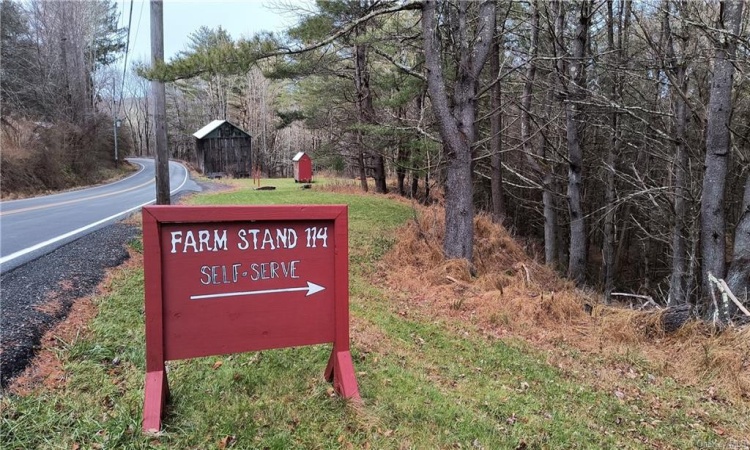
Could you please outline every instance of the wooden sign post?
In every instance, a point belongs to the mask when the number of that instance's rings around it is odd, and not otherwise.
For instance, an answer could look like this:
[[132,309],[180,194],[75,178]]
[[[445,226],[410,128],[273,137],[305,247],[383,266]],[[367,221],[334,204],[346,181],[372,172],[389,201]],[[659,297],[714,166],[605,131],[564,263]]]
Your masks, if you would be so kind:
[[348,211],[346,205],[327,206],[149,206],[143,208],[146,338],[146,371],[143,431],[159,431],[168,389],[165,361],[213,355],[326,343],[333,343],[333,350],[324,374],[343,398],[360,398],[349,348],[348,273]]

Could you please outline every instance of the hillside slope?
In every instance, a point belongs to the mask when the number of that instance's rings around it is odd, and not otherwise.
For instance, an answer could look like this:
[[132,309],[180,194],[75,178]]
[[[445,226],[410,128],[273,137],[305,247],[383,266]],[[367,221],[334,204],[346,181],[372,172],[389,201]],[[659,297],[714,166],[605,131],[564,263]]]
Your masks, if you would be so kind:
[[440,243],[444,232],[444,215],[441,207],[419,208],[414,218],[399,233],[393,249],[384,259],[378,276],[386,280],[392,290],[405,293],[404,307],[420,310],[422,314],[446,317],[475,324],[492,338],[519,337],[548,351],[548,361],[577,378],[614,392],[617,386],[635,378],[658,379],[668,377],[682,385],[705,391],[708,399],[748,405],[750,401],[750,327],[728,329],[717,335],[703,323],[690,322],[674,333],[665,333],[660,310],[641,311],[619,307],[609,307],[599,304],[594,293],[581,291],[559,277],[549,268],[531,259],[507,231],[484,215],[475,217],[475,277],[464,262],[443,260]]

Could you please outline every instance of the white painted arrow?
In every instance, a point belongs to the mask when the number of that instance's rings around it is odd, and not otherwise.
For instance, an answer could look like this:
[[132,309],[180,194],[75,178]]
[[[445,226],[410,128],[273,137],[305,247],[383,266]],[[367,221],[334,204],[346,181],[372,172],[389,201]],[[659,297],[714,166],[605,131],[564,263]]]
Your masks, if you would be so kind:
[[307,291],[306,297],[325,290],[325,287],[316,284],[308,281],[306,287],[286,288],[252,291],[234,292],[200,295],[194,295],[189,298],[192,300],[197,300],[215,298],[256,295],[288,292]]

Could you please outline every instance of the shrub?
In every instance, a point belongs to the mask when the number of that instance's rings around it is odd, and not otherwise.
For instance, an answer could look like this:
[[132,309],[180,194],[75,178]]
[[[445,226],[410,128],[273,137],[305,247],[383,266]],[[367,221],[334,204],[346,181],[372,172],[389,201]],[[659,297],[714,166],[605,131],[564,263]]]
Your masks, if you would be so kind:
[[[0,190],[3,197],[12,197],[36,194],[47,191],[58,190],[97,183],[111,176],[114,168],[114,137],[111,122],[107,116],[99,115],[90,119],[82,125],[64,122],[51,124],[6,118],[2,120],[0,173],[3,181]],[[126,138],[127,133],[121,132],[118,141],[121,155],[127,155],[131,147]]]

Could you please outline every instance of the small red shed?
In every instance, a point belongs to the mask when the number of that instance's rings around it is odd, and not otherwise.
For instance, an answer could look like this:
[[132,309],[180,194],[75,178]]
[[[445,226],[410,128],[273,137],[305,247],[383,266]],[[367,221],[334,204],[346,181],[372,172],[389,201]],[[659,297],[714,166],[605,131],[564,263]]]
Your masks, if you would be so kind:
[[312,162],[310,157],[304,152],[298,152],[291,161],[293,161],[294,175],[295,182],[306,183],[312,182]]

